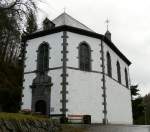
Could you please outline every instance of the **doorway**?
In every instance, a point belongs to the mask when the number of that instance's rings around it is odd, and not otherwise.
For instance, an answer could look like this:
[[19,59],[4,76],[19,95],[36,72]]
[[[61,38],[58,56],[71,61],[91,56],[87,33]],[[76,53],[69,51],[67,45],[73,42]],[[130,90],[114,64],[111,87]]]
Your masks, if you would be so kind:
[[46,115],[47,111],[45,110],[47,109],[46,102],[44,100],[40,100],[36,102],[35,107],[35,112],[39,112],[43,115]]

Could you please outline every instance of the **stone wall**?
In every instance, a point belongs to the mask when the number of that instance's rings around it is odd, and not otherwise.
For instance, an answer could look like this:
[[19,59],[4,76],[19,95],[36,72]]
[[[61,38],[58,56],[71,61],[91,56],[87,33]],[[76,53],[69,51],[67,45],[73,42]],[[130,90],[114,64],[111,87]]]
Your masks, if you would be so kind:
[[59,132],[60,126],[59,127],[58,123],[49,121],[47,120],[18,120],[12,119],[8,120],[0,119],[0,132]]

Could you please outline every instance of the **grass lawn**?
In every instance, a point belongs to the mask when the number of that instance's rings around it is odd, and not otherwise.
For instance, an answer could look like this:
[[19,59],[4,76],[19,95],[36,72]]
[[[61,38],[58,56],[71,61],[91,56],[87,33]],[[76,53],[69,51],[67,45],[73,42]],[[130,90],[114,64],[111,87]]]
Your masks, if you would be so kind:
[[9,120],[13,119],[16,120],[51,120],[47,117],[46,117],[39,115],[23,114],[19,113],[6,113],[2,112],[1,114],[0,112],[0,119],[4,119]]

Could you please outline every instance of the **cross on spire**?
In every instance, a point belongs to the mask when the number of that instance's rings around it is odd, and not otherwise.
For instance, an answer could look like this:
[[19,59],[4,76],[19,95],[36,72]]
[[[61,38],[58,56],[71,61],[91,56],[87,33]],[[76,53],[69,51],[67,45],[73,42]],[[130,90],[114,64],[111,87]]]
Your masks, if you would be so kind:
[[66,13],[66,7],[62,8],[64,9],[64,13]]
[[108,19],[106,20],[107,28],[107,32],[108,30],[108,29],[110,21]]

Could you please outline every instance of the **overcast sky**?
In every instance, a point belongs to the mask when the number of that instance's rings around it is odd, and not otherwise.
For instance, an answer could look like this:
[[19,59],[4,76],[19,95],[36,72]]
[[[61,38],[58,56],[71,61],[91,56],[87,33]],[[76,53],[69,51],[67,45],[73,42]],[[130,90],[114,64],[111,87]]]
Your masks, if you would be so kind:
[[110,21],[109,31],[112,33],[112,41],[120,50],[132,63],[130,67],[130,75],[132,84],[138,84],[142,95],[144,95],[150,92],[150,0],[43,0],[43,3],[39,3],[38,6],[40,10],[39,13],[41,14],[38,19],[40,20],[46,17],[52,20],[63,12],[65,7],[67,13],[79,21],[98,33],[104,34],[106,30],[106,22],[107,17]]

